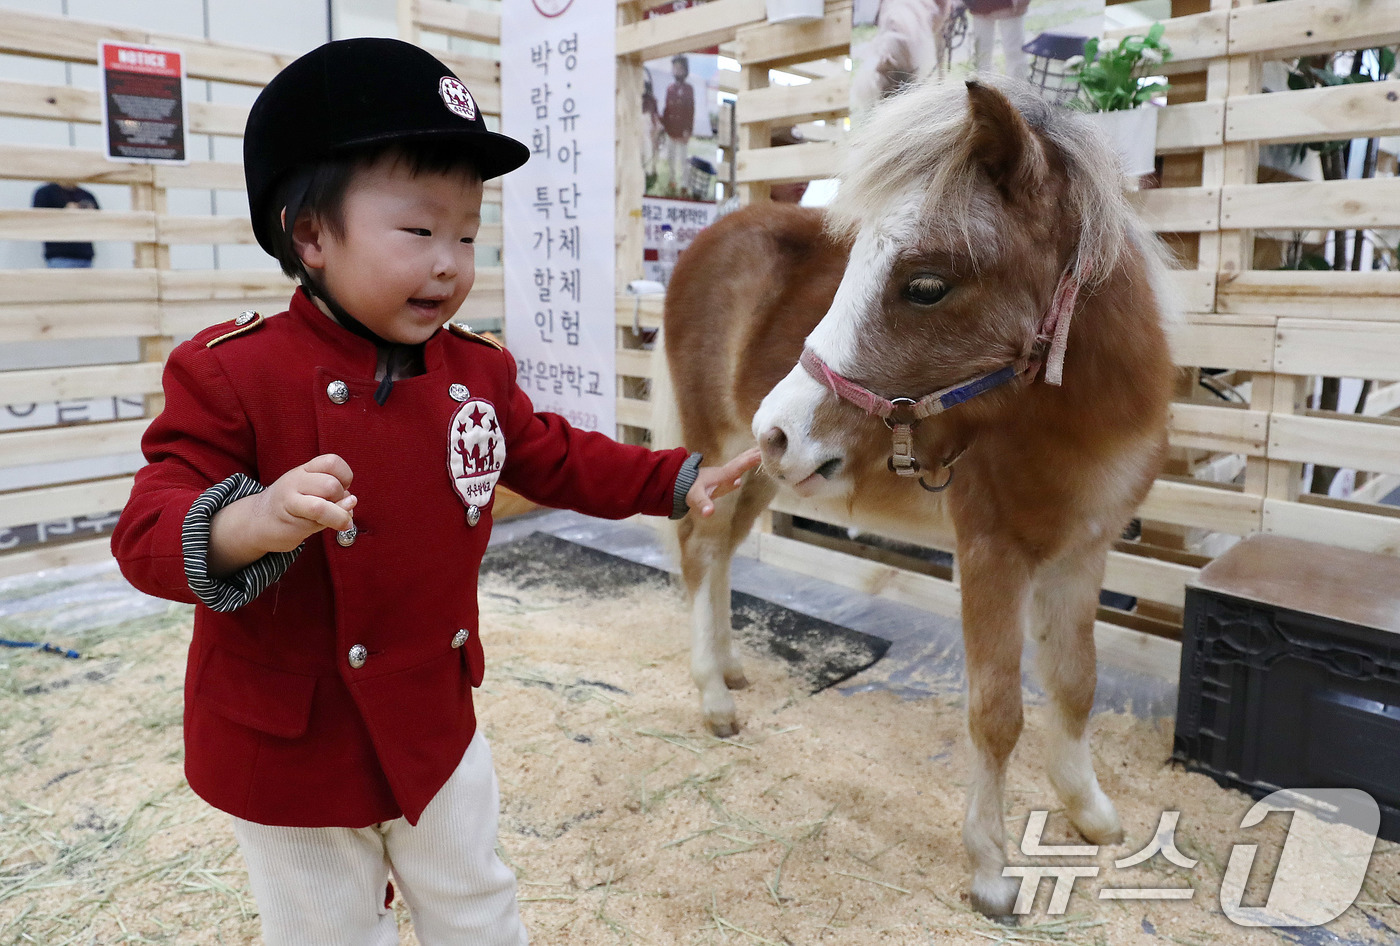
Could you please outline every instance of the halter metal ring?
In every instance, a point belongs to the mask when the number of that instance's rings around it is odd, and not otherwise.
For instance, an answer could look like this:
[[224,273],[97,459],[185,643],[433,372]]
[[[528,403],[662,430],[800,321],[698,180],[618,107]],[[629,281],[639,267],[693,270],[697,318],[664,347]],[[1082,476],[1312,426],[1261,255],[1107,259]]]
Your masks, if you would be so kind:
[[902,408],[915,408],[918,402],[912,398],[900,397],[891,400],[892,410],[889,416],[882,418],[888,428],[892,429],[899,423],[907,423],[911,428],[919,423],[919,418],[912,417],[907,421],[898,421],[894,419],[894,414]]

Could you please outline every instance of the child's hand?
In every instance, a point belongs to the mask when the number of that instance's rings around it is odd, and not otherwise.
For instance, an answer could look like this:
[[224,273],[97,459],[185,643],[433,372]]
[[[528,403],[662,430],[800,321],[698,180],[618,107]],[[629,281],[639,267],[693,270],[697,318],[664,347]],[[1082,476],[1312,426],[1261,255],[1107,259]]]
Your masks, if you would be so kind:
[[696,480],[686,496],[687,505],[693,509],[698,509],[702,516],[710,516],[714,511],[713,500],[741,487],[742,474],[758,465],[761,458],[759,448],[753,448],[738,455],[722,466],[700,467]]
[[288,552],[294,550],[308,537],[325,528],[343,531],[351,527],[356,497],[347,491],[353,475],[347,463],[337,455],[325,454],[287,472],[263,491],[230,504],[217,512],[211,521],[208,560],[209,575],[218,577],[232,574],[271,552]]
[[352,525],[352,511],[358,499],[347,491],[354,475],[345,460],[334,454],[324,454],[286,472],[261,493],[249,498],[261,500],[262,514],[259,518],[260,544],[266,552],[286,552],[294,550],[308,537],[327,527],[342,532]]

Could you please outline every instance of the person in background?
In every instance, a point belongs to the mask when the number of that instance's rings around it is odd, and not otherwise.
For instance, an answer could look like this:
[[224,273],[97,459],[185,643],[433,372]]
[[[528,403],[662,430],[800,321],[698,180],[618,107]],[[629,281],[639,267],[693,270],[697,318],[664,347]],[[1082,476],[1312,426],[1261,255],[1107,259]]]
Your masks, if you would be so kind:
[[695,119],[695,97],[693,89],[689,82],[689,63],[686,54],[678,54],[672,58],[673,81],[668,88],[661,121],[667,137],[667,151],[671,178],[668,192],[674,194],[680,194],[684,187],[689,145]]
[[[94,210],[99,208],[95,196],[75,183],[66,181],[46,183],[35,191],[32,201],[33,208],[56,209],[76,208]],[[94,248],[92,242],[45,242],[44,247],[44,257],[49,268],[91,268],[94,256]]]

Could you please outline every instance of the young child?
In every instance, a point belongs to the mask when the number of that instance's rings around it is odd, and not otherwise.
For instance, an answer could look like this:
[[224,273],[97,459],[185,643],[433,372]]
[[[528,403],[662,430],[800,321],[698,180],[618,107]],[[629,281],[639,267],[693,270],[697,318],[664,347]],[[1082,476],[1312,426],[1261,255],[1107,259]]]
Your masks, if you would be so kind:
[[244,163],[253,224],[259,243],[302,283],[286,312],[267,319],[248,312],[175,348],[164,371],[166,406],[142,441],[146,459],[113,537],[113,550],[131,583],[150,594],[198,604],[186,676],[185,736],[187,781],[202,798],[232,815],[268,944],[363,946],[397,943],[388,877],[398,882],[424,945],[526,943],[515,900],[515,878],[495,855],[498,802],[489,749],[476,727],[472,694],[485,672],[475,592],[498,480],[537,502],[602,516],[706,514],[758,459],[748,452],[722,467],[700,467],[698,455],[625,446],[535,410],[515,381],[516,362],[494,342],[448,322],[464,301],[475,279],[472,242],[479,227],[483,181],[519,167],[529,156],[524,144],[487,130],[468,89],[429,52],[391,39],[330,42],[291,64],[264,89],[249,114]]

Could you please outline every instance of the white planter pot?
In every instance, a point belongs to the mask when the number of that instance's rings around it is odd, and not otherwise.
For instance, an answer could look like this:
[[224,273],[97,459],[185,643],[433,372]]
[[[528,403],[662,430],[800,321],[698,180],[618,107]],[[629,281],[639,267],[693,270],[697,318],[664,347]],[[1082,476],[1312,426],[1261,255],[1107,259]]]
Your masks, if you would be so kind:
[[1158,114],[1158,108],[1150,105],[1128,110],[1092,113],[1089,117],[1101,127],[1119,156],[1124,175],[1134,178],[1153,172],[1155,165],[1155,150]]
[[821,20],[824,15],[824,0],[766,0],[766,18],[769,23],[791,23],[796,24]]

